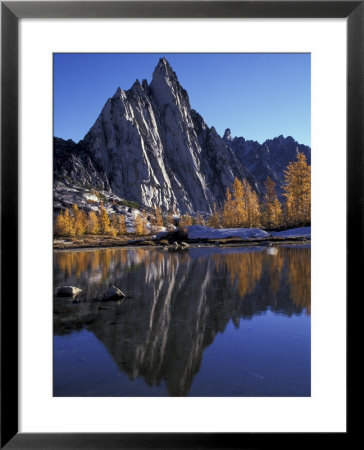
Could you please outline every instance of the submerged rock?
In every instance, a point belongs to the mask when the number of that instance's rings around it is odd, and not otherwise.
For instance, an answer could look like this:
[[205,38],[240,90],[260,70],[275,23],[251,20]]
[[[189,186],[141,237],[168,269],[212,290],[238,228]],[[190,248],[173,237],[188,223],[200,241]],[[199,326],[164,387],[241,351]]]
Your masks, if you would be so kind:
[[125,297],[124,293],[115,286],[114,285],[110,287],[103,296],[102,299],[102,301],[114,300],[117,300]]
[[77,295],[82,292],[82,289],[72,286],[63,286],[58,288],[57,287],[56,295],[59,297],[73,297]]

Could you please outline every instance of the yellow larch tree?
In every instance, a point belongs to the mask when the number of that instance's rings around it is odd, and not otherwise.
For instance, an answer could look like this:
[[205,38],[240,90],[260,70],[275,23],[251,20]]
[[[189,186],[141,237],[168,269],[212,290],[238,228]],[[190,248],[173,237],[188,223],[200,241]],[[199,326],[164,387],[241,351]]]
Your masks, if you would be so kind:
[[235,220],[234,215],[235,217],[235,207],[233,198],[231,193],[229,187],[227,187],[226,192],[226,198],[223,209],[222,216],[222,225],[225,227],[230,228],[234,226]]
[[144,235],[149,234],[149,231],[147,225],[148,223],[147,214],[144,210],[142,213],[143,232]]
[[297,161],[289,163],[287,170],[284,171],[284,185],[282,186],[286,200],[285,209],[287,225],[292,226],[306,225],[310,223],[311,219],[311,168],[307,163],[304,153],[298,153],[297,157]]
[[260,209],[260,204],[258,195],[248,184],[246,196],[247,198],[247,215],[248,213],[247,227],[252,228],[258,228],[261,226]]
[[246,180],[243,184],[238,178],[235,178],[233,185],[233,208],[234,212],[233,217],[233,222],[232,226],[237,227],[245,227],[247,222],[248,214],[246,201],[247,185]]
[[154,215],[155,225],[158,226],[163,226],[163,219],[161,209],[160,207],[156,207],[154,210]]
[[264,205],[263,222],[265,227],[269,229],[275,228],[281,225],[282,215],[282,208],[281,204],[278,199],[275,187],[275,182],[268,177],[265,184],[265,190],[266,190],[263,207]]
[[107,234],[110,232],[110,228],[111,226],[109,217],[107,212],[103,204],[103,202],[100,202],[99,215],[99,223],[100,233],[103,234]]
[[181,228],[192,225],[193,223],[192,217],[187,213],[185,215],[181,215],[180,220],[178,225],[180,229]]
[[141,236],[143,233],[143,227],[142,218],[140,214],[139,213],[135,219],[134,225],[135,229],[135,234]]
[[174,216],[172,212],[169,212],[165,219],[165,225],[169,231],[174,230]]
[[111,224],[109,230],[108,234],[113,237],[116,237],[118,233],[116,228]]
[[73,222],[74,226],[75,235],[82,235],[85,233],[86,229],[86,216],[85,212],[80,210],[76,204],[73,204],[72,207]]
[[87,216],[86,227],[86,232],[89,234],[94,234],[92,235],[98,234],[100,230],[98,217],[97,216],[95,212],[91,210],[88,214]]
[[54,229],[55,235],[62,236],[66,235],[66,227],[65,223],[64,214],[62,210],[58,215],[56,219],[55,225]]
[[216,228],[220,228],[221,224],[221,217],[220,213],[217,209],[216,203],[214,201],[213,207],[213,211],[211,215],[209,216],[207,224],[211,227]]
[[194,223],[197,225],[205,225],[206,223],[204,218],[202,214],[198,211],[197,212],[196,217],[194,219]]
[[125,217],[123,214],[118,216],[118,225],[117,230],[118,228],[118,234],[121,235],[125,235],[127,232]]
[[111,220],[111,229],[110,234],[115,237],[117,235],[125,235],[127,231],[126,228],[125,216],[121,215],[113,214]]
[[71,216],[68,208],[66,208],[64,212],[64,219],[65,235],[70,236],[75,236],[75,232],[74,223],[73,217]]
[[231,195],[229,188],[227,188],[226,195],[226,202],[225,200],[222,216],[222,222],[225,227],[260,227],[260,204],[258,195],[251,187],[247,180],[240,181],[239,179],[235,178],[233,185],[233,191]]
[[273,205],[273,212],[274,212],[272,220],[272,226],[277,227],[279,227],[283,225],[283,212],[282,205],[277,196],[274,200]]
[[118,233],[118,217],[115,213],[111,215],[110,222],[110,226],[109,235],[113,236],[111,237],[116,237]]
[[146,225],[147,221],[146,214],[143,210],[143,212],[140,212],[137,216],[134,223],[135,229],[135,234],[136,234],[140,236],[148,234],[148,230]]

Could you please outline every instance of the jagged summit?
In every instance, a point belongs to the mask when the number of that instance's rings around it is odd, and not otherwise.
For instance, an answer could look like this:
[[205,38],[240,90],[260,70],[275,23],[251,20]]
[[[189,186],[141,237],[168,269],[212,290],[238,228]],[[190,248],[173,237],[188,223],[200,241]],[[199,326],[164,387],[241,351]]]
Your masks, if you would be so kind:
[[159,108],[162,108],[168,104],[172,105],[173,104],[181,105],[185,103],[188,107],[190,109],[188,94],[182,87],[178,79],[176,74],[168,62],[165,58],[161,58],[153,72],[152,80],[149,86],[151,92]]
[[264,193],[264,182],[268,174],[273,179],[279,181],[288,161],[296,159],[297,149],[303,148],[310,156],[310,149],[282,136],[264,144],[239,138],[232,138],[228,127],[222,139],[213,126],[209,128],[201,115],[191,108],[188,95],[166,58],[161,58],[155,68],[149,86],[146,79],[136,80],[130,89],[124,90],[118,87],[114,95],[108,99],[94,124],[81,142],[73,145],[55,139],[55,179],[87,188],[102,186],[122,198],[150,207],[160,206],[165,211],[177,210],[183,213],[212,212],[214,203],[221,205],[225,198],[226,187],[231,187],[235,178],[246,179],[260,195]]
[[179,85],[178,79],[176,74],[169,63],[165,58],[161,58],[155,68],[153,72],[151,84],[153,84],[160,83],[162,79],[163,80],[168,83],[171,84],[177,84]]
[[136,79],[136,80],[132,86],[132,90],[134,88],[137,88],[141,86],[139,79]]
[[284,137],[283,135],[280,135],[271,139],[267,139],[264,143],[264,144],[268,143],[283,144],[289,144],[294,143],[298,145],[299,145],[297,141],[291,136]]
[[113,96],[111,97],[114,99],[120,97],[120,95],[123,94],[121,93],[126,91],[124,91],[119,87],[118,86]]
[[268,139],[261,144],[257,141],[247,140],[242,137],[236,137],[232,139],[224,139],[224,142],[232,149],[239,160],[254,176],[258,184],[263,190],[266,179],[269,177],[276,183],[276,189],[279,197],[283,200],[281,187],[284,182],[284,171],[290,162],[295,161],[299,152],[305,153],[308,164],[311,164],[311,151],[310,147],[300,144],[290,136],[284,137],[282,134],[272,139]]
[[171,66],[167,59],[165,57],[161,57],[159,61],[154,70],[154,73],[158,73],[163,75],[166,76],[170,76],[171,74],[175,74],[175,72],[173,71]]

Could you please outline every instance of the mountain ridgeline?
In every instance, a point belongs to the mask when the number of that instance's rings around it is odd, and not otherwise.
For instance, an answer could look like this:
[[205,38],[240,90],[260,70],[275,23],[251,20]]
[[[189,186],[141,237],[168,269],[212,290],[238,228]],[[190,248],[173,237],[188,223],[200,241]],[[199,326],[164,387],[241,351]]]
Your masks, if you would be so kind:
[[118,88],[113,96],[107,100],[98,118],[83,140],[77,143],[54,137],[54,158],[55,204],[59,209],[68,204],[63,195],[73,187],[86,191],[92,189],[110,192],[119,198],[148,207],[160,206],[162,210],[193,214],[200,212],[212,213],[214,203],[221,205],[225,199],[226,188],[232,186],[234,179],[247,180],[261,198],[264,193],[264,184],[268,176],[277,184],[277,193],[281,197],[280,185],[285,181],[283,171],[291,161],[295,160],[298,152],[303,152],[310,165],[311,149],[299,144],[291,137],[279,136],[262,144],[239,137],[232,138],[228,128],[221,138],[214,127],[210,128],[199,114],[191,108],[188,95],[179,82],[176,75],[166,59],[162,58],[155,68],[151,82],[137,80],[128,91]]

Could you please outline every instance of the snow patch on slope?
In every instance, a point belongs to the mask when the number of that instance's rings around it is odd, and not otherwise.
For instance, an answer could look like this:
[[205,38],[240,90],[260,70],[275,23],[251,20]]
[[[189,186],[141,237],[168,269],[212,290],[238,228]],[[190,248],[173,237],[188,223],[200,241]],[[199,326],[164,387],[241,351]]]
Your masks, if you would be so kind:
[[279,232],[271,232],[271,234],[275,237],[282,237],[286,238],[295,237],[295,238],[300,237],[304,237],[310,239],[311,237],[311,227],[300,227],[302,228],[298,228],[287,230],[286,230]]
[[189,239],[224,239],[228,238],[257,239],[269,238],[270,234],[264,231],[259,229],[249,228],[240,228],[218,229],[200,225],[193,225],[186,227]]

